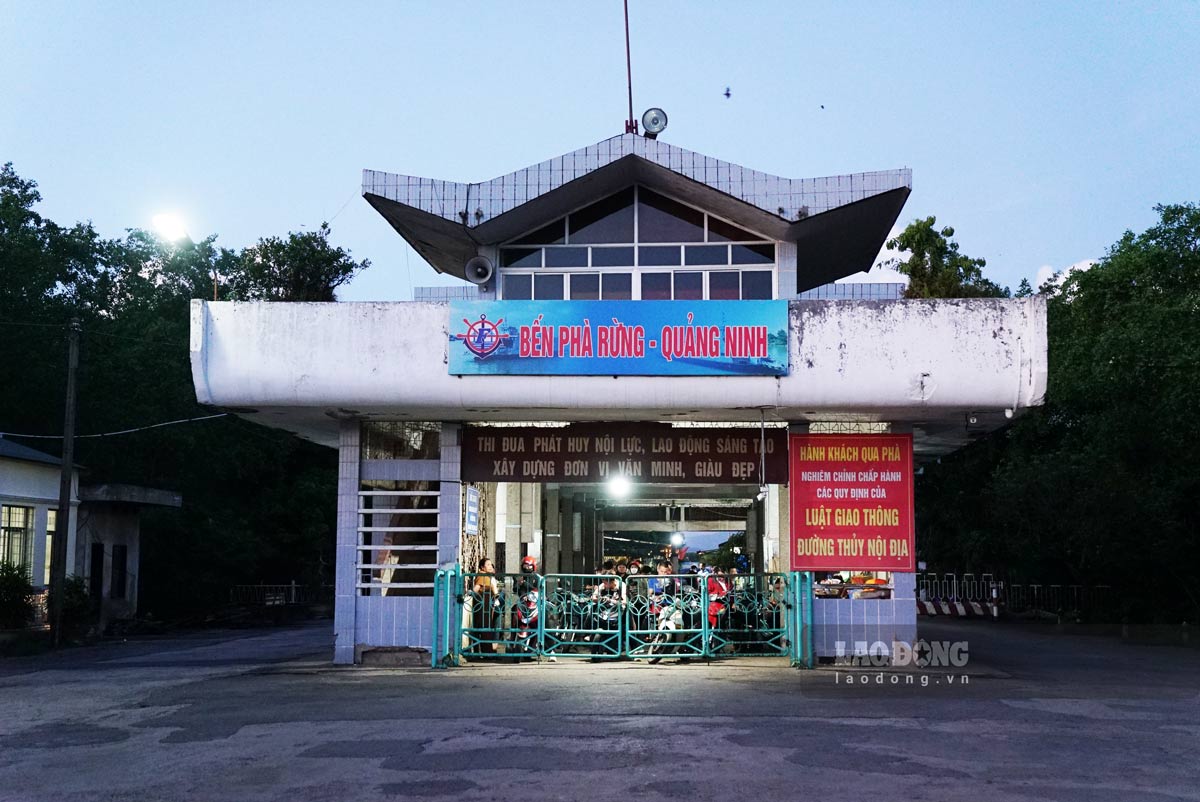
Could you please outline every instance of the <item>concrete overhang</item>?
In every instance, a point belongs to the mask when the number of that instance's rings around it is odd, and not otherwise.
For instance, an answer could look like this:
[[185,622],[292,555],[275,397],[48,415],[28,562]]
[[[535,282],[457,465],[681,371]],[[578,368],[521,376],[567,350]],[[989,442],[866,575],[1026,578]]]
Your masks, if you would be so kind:
[[918,457],[947,454],[1043,401],[1047,374],[1046,313],[1044,298],[887,301],[794,301],[789,303],[789,375],[780,377],[520,376],[453,376],[448,371],[449,305],[435,302],[300,304],[193,301],[191,339],[192,375],[200,403],[230,408],[243,417],[327,445],[336,446],[341,419],[393,419],[459,421],[700,421],[757,423],[761,410],[769,421],[890,422],[896,431],[912,430]]
[[911,190],[911,171],[906,169],[807,179],[789,179],[756,171],[679,148],[663,141],[625,134],[483,183],[463,183],[364,170],[362,195],[434,269],[463,279],[465,262],[484,248],[504,243],[594,201],[637,183],[698,207],[770,239],[798,244],[797,293],[859,271],[869,270]]
[[81,502],[129,504],[143,506],[161,506],[177,508],[182,507],[182,495],[177,492],[124,484],[107,483],[80,487],[79,495]]

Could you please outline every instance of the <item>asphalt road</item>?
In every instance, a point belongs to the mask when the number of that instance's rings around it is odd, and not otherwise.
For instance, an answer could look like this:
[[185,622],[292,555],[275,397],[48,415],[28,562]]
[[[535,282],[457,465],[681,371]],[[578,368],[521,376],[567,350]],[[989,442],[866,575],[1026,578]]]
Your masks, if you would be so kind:
[[44,657],[0,660],[0,800],[349,800],[382,799],[527,800],[553,799],[788,800],[1200,800],[1200,651],[1153,647],[980,622],[926,623],[921,637],[969,642],[970,662],[965,669],[904,672],[797,670],[765,660],[705,665],[588,664],[476,666],[449,670],[337,668],[328,665],[332,639],[328,622],[283,630],[215,633],[107,645]]

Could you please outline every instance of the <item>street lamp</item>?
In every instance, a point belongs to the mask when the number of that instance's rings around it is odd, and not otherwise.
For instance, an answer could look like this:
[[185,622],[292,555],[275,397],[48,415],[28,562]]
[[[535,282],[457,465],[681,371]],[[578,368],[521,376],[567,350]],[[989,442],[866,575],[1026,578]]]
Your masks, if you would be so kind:
[[632,491],[632,483],[625,475],[619,474],[612,477],[608,480],[606,488],[609,496],[616,499],[622,499],[628,497]]

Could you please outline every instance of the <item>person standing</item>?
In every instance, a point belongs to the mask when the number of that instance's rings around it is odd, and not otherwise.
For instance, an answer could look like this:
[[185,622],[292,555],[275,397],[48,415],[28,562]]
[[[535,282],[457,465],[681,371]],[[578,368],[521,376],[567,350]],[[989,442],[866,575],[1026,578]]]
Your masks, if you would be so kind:
[[500,604],[499,586],[495,577],[495,564],[489,557],[480,558],[471,589],[471,611],[472,627],[479,632],[476,636],[481,652],[489,654],[494,652],[495,633]]

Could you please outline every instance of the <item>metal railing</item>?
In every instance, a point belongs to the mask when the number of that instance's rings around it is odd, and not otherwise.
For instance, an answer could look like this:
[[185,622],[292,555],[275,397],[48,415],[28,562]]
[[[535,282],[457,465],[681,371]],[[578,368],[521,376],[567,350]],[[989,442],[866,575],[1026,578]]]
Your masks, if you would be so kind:
[[1100,585],[1027,583],[1014,583],[1003,580],[990,573],[930,573],[916,574],[917,599],[932,601],[941,600],[949,602],[973,602],[998,605],[1000,609],[1015,614],[1042,612],[1056,614],[1086,614],[1104,616],[1112,613],[1113,596],[1111,586]]
[[461,658],[552,658],[607,660],[625,658],[649,660],[735,656],[787,656],[794,666],[812,666],[812,574],[765,574],[718,578],[701,575],[636,575],[623,579],[613,575],[575,574],[491,574],[463,572],[457,564],[439,568],[434,580],[435,612],[432,658],[434,668],[458,664]]
[[310,586],[293,582],[289,584],[234,585],[230,589],[230,604],[238,606],[279,606],[301,604],[315,604],[332,602],[333,596],[333,585]]

